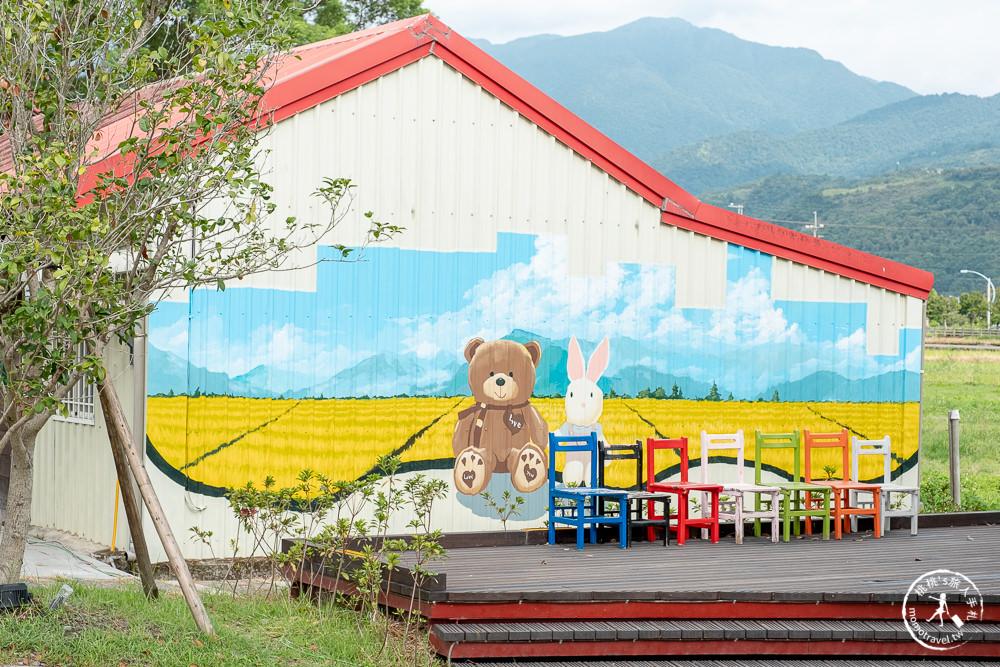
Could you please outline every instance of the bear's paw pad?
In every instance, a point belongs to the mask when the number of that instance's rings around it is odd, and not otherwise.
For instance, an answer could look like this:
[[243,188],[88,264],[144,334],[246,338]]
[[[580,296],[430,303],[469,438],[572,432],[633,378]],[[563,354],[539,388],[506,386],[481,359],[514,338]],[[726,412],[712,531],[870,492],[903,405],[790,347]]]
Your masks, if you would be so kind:
[[481,454],[473,448],[469,447],[457,455],[454,471],[454,482],[458,491],[467,495],[475,495],[481,492],[487,485],[491,474],[486,469],[485,461]]
[[512,483],[519,492],[532,492],[541,487],[547,481],[547,473],[544,455],[538,447],[529,442],[521,451],[517,459],[517,463],[512,473]]

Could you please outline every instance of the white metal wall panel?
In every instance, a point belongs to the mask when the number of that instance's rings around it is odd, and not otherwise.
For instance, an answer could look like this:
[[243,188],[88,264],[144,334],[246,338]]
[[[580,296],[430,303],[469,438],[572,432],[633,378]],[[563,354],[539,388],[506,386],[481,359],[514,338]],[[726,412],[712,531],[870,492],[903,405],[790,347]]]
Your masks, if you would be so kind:
[[905,328],[920,329],[924,303],[919,299],[851,279],[841,275],[775,257],[772,267],[772,285],[773,295],[776,300],[782,300],[824,303],[849,301],[867,304],[866,334],[869,354],[898,355],[900,331]]

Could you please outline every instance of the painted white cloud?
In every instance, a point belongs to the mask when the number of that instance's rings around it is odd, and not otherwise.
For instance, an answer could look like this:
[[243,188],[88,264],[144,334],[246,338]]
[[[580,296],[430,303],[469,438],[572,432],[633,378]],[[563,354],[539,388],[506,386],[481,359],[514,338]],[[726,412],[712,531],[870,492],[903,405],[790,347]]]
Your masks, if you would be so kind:
[[802,344],[806,338],[796,323],[789,323],[782,310],[775,307],[770,294],[770,282],[759,268],[754,268],[746,276],[728,283],[725,307],[712,315],[710,328],[704,333],[711,338],[738,347],[756,346],[781,343]]
[[[323,381],[372,354],[371,350],[353,348],[340,345],[333,346],[324,334],[303,329],[290,323],[272,322],[254,329],[248,337],[235,339],[225,336],[221,318],[208,317],[200,328],[192,332],[191,361],[194,365],[235,377],[242,375],[261,365],[267,366],[271,371],[310,380]],[[304,380],[289,380],[292,385],[306,384]]]
[[173,354],[183,359],[187,359],[188,349],[188,321],[186,317],[173,321],[169,326],[157,327],[151,327],[149,334],[149,343],[156,348]]
[[568,275],[566,238],[556,236],[538,236],[535,244],[536,252],[529,260],[503,268],[469,288],[465,294],[467,304],[458,311],[398,321],[409,349],[423,358],[442,351],[443,345],[435,345],[434,341],[454,341],[456,331],[462,331],[457,347],[464,346],[464,341],[474,336],[490,339],[501,337],[516,328],[526,329],[545,337],[562,339],[571,334],[590,339],[627,332],[631,336],[643,337],[655,335],[659,322],[670,315],[669,305],[674,295],[673,267],[659,266],[627,267],[609,263],[601,276]]

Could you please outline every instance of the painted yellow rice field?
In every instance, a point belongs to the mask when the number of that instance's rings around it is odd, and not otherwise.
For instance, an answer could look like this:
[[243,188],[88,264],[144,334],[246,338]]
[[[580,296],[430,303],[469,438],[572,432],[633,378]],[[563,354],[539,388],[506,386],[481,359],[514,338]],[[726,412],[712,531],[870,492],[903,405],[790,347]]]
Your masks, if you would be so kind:
[[[190,464],[184,471],[190,478],[209,485],[222,487],[239,486],[251,481],[259,483],[268,475],[274,476],[279,485],[291,485],[302,468],[311,468],[334,479],[356,479],[371,469],[378,457],[402,447],[410,437],[454,407],[461,399],[413,399],[276,401],[264,399],[191,398],[189,417],[175,414],[174,398],[149,398],[150,425],[157,423],[158,429],[149,431],[150,440],[167,462],[178,469]],[[240,434],[219,424],[232,410],[229,401],[251,401],[244,407],[252,425]],[[227,443],[232,443],[200,461],[198,457]],[[170,422],[157,414],[163,408],[172,415]]]
[[[471,404],[472,398],[417,398],[358,400],[310,400],[300,401],[235,398],[149,398],[148,436],[166,462],[199,482],[218,487],[238,486],[273,475],[280,485],[291,485],[300,470],[309,467],[334,479],[354,479],[369,471],[379,456],[403,448],[412,437],[421,433],[401,455],[406,462],[447,459],[453,456],[451,442],[458,411]],[[919,408],[918,404],[752,403],[641,399],[606,399],[601,422],[608,442],[625,443],[657,435],[690,438],[692,459],[700,457],[699,431],[730,432],[742,427],[748,439],[747,460],[753,460],[753,431],[786,432],[796,428],[824,432],[838,431],[843,427],[870,439],[890,434],[896,454],[905,460],[917,450]],[[552,431],[564,421],[563,399],[532,399]],[[608,484],[631,484],[634,473],[622,465],[608,470]],[[789,470],[790,458],[768,453],[765,463]],[[812,468],[818,476],[829,462],[820,456]],[[862,467],[862,478],[875,474],[873,466]],[[676,456],[657,463],[665,467],[676,463]]]

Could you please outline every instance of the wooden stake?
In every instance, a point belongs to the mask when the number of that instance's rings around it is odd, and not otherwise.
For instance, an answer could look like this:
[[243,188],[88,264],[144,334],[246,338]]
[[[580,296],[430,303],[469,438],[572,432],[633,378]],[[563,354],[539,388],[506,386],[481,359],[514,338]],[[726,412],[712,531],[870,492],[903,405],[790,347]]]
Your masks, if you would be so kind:
[[190,610],[198,627],[204,634],[214,635],[214,628],[195,586],[186,563],[163,512],[135,443],[123,409],[113,383],[106,379],[98,383],[109,429],[116,431],[125,452],[131,471],[134,475],[141,495],[153,522]]
[[956,507],[961,507],[961,487],[960,464],[959,435],[959,423],[960,417],[959,410],[952,410],[949,412],[948,433],[949,477],[950,481],[952,501]]
[[[120,490],[135,551],[137,564],[143,589],[147,598],[154,599],[158,597],[158,591],[144,534],[138,501],[136,497],[120,430],[114,425],[115,421],[109,405],[118,398],[113,386],[103,382],[99,384],[102,408],[108,428],[108,434],[117,474]],[[113,393],[115,397],[109,397]]]

